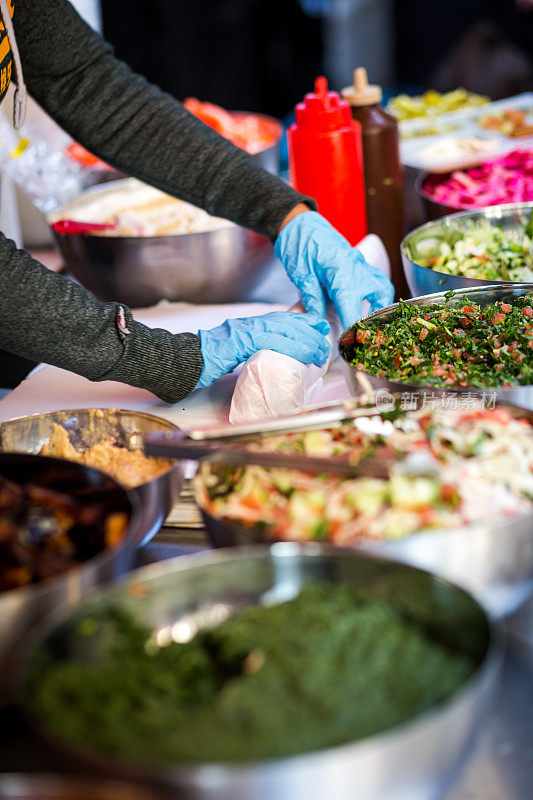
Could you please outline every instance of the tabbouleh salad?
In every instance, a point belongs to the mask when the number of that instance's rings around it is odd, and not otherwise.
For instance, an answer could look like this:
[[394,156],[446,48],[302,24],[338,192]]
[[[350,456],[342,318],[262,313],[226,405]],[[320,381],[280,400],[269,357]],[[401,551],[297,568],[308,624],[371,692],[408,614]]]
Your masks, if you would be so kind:
[[79,651],[90,656],[50,662],[44,657],[32,665],[30,684],[31,707],[50,732],[91,752],[142,763],[173,765],[180,762],[241,761],[284,757],[342,744],[381,732],[417,716],[452,695],[476,669],[481,642],[472,642],[472,631],[481,627],[471,611],[466,620],[470,638],[452,636],[460,622],[448,621],[438,629],[428,611],[433,605],[430,591],[412,607],[402,610],[398,589],[390,599],[344,584],[305,582],[296,598],[274,605],[247,605],[216,627],[201,629],[187,642],[169,640],[159,645],[155,633],[121,607],[83,618],[71,636]]
[[402,382],[449,387],[508,387],[533,384],[533,293],[509,298],[508,302],[496,302],[482,306],[474,302],[452,305],[449,301],[454,296],[452,291],[446,295],[446,302],[422,306],[400,300],[399,307],[386,316],[362,321],[353,326],[341,339],[340,348],[344,358],[359,369],[376,376]]

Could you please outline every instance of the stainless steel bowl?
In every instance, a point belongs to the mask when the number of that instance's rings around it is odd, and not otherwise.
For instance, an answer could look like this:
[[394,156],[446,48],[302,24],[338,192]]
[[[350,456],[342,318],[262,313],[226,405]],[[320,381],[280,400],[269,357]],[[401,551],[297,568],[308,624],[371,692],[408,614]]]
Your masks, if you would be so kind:
[[[92,408],[56,411],[31,415],[0,423],[0,452],[38,453],[51,436],[54,424],[59,424],[67,430],[72,444],[82,452],[100,441],[113,437],[118,445],[130,450],[142,450],[142,442],[145,434],[158,431],[176,430],[176,425],[159,417],[141,412],[116,409],[96,409]],[[138,545],[143,546],[156,534],[179,496],[185,477],[183,464],[175,460],[168,469],[153,479],[130,490],[139,499]]]
[[118,547],[104,549],[101,553],[78,566],[45,581],[0,593],[0,706],[9,700],[7,679],[14,657],[14,652],[32,627],[52,611],[60,607],[76,604],[85,593],[101,582],[112,579],[124,573],[131,566],[139,534],[138,528],[139,522],[136,498],[108,476],[95,469],[64,460],[27,454],[14,454],[2,453],[0,457],[0,474],[16,482],[30,482],[60,491],[87,488],[87,504],[91,503],[90,490],[105,496],[118,509],[128,513],[130,520],[126,534]]
[[[52,231],[68,272],[102,301],[119,301],[133,307],[148,307],[163,299],[205,304],[243,301],[263,277],[273,258],[273,246],[267,238],[242,227],[233,225],[205,232],[175,235],[127,237],[85,235],[60,235]],[[129,183],[130,179],[112,182],[85,191],[82,196],[91,201]],[[60,214],[67,219],[72,203],[79,204],[80,196],[64,205]]]
[[428,193],[424,187],[427,181],[436,180],[440,182],[447,176],[443,174],[435,174],[424,172],[420,172],[415,179],[415,189],[422,200],[422,202],[427,220],[435,220],[448,215],[464,210],[456,207],[448,206],[435,200],[432,195]]
[[[354,546],[354,550],[374,553],[378,556],[391,557],[405,564],[429,571],[462,587],[473,595],[495,620],[507,618],[516,612],[533,593],[533,513],[512,521],[492,520],[448,530],[430,530],[401,538],[374,543],[362,542]],[[272,542],[264,531],[246,528],[235,521],[216,518],[201,508],[201,513],[207,533],[214,547],[220,548]]]
[[[484,396],[490,400],[512,403],[527,409],[533,410],[533,386],[528,385],[509,388],[487,387],[473,387],[439,386],[407,383],[380,377],[361,370],[350,364],[351,346],[346,344],[351,338],[349,329],[339,338],[339,349],[344,362],[345,377],[352,394],[357,397],[371,393],[380,392],[380,397],[386,399],[389,394],[404,393],[427,397],[432,397],[452,394]],[[458,289],[449,301],[449,305],[462,305],[466,302],[475,302],[482,306],[533,291],[533,283],[507,284],[499,283],[472,288]],[[445,292],[440,292],[411,299],[405,302],[423,307],[435,303],[445,303]],[[396,310],[400,304],[393,304],[364,318],[364,322],[376,319],[386,320],[387,316]]]
[[[533,513],[514,519],[482,520],[475,524],[444,530],[429,530],[397,539],[374,542],[367,540],[355,545],[354,549],[394,558],[403,563],[429,571],[462,587],[469,592],[497,619],[508,617],[524,604],[533,591]],[[217,548],[269,543],[273,542],[264,530],[247,528],[235,521],[215,517],[200,506],[203,521],[212,545]],[[514,417],[527,418],[533,422],[533,412],[514,406],[506,406]]]
[[[235,765],[216,763],[146,767],[140,764],[85,755],[88,764],[117,776],[144,777],[188,800],[266,800],[270,798],[305,798],[309,800],[352,800],[357,797],[367,800],[437,800],[463,760],[496,681],[499,657],[486,615],[466,593],[422,571],[366,555],[322,546],[285,543],[266,548],[246,548],[179,558],[137,571],[126,583],[103,590],[37,638],[18,672],[24,688],[28,667],[34,657],[66,661],[77,658],[71,633],[82,618],[97,608],[124,607],[144,624],[156,630],[170,626],[184,618],[204,625],[222,609],[233,610],[245,604],[262,602],[266,596],[281,601],[296,595],[304,580],[351,583],[379,596],[386,595],[395,606],[408,609],[415,618],[430,620],[435,634],[446,635],[448,641],[472,645],[479,668],[454,696],[429,712],[387,732],[360,741],[291,758]],[[73,754],[68,742],[53,740],[66,752]],[[25,706],[31,716],[31,701],[26,697]]]
[[489,285],[514,285],[523,286],[523,282],[503,281],[489,281],[485,279],[468,278],[444,273],[422,266],[416,262],[416,249],[419,242],[427,238],[447,239],[451,231],[467,231],[473,222],[483,220],[500,227],[511,235],[523,232],[533,210],[533,202],[488,206],[479,210],[454,213],[436,221],[429,222],[415,229],[404,238],[401,244],[401,253],[405,275],[412,294],[415,297],[437,292]]

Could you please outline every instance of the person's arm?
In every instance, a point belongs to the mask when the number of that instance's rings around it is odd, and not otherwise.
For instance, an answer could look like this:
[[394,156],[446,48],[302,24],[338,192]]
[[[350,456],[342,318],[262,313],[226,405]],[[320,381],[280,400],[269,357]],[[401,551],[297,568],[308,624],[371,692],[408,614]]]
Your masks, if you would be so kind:
[[197,383],[204,365],[199,337],[191,333],[174,335],[163,329],[150,329],[133,319],[129,309],[116,303],[101,303],[90,293],[75,283],[49,270],[0,234],[0,273],[3,281],[0,296],[0,347],[27,358],[59,366],[95,381],[114,380],[149,390],[167,402],[177,402],[189,394]]
[[181,104],[136,74],[113,56],[112,48],[90,29],[67,0],[16,0],[14,25],[21,56],[24,75],[29,92],[58,123],[89,150],[118,169],[198,206],[217,216],[225,217],[275,240],[286,216],[299,203],[306,202],[314,209],[314,201],[297,193],[280,179],[259,167],[248,154],[228,142],[185,110]]
[[149,390],[168,403],[178,402],[197,387],[206,387],[261,349],[271,349],[299,359],[306,364],[323,364],[330,354],[330,346],[325,337],[329,330],[328,322],[302,314],[274,313],[249,318],[229,320],[213,329],[174,335],[164,329],[151,329],[134,320],[129,309],[117,303],[101,303],[84,288],[48,270],[0,233],[0,276],[3,282],[0,297],[0,347],[27,358],[52,364],[79,374],[93,381],[114,380]]

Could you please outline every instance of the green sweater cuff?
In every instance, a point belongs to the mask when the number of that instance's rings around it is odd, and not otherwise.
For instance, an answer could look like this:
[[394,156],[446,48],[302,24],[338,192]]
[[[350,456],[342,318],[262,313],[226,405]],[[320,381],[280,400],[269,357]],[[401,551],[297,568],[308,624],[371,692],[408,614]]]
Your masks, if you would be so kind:
[[[115,380],[150,391],[167,403],[175,403],[181,401],[195,388],[203,368],[203,362],[199,337],[192,333],[173,334],[163,329],[153,329],[133,320],[130,310],[121,306],[117,306],[117,330],[123,344],[123,352],[121,358],[104,374],[96,380]],[[121,319],[121,310],[124,315]]]

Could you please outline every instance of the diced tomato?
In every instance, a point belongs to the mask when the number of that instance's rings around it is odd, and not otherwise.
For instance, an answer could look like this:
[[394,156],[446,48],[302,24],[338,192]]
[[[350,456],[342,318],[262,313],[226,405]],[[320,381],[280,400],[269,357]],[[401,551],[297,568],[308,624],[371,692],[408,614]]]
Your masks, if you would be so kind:
[[463,307],[462,310],[465,313],[470,313],[475,311],[475,308],[472,306],[467,305]]
[[431,449],[429,444],[427,440],[417,440],[411,443],[414,448],[421,449]]
[[527,317],[532,319],[533,315],[533,308],[529,307],[524,307],[522,310],[522,314]]
[[252,509],[258,510],[263,506],[260,502],[257,497],[251,496],[247,496],[242,499],[242,504],[246,507]]
[[516,341],[514,341],[509,344],[507,349],[510,351],[514,351],[518,349],[519,347],[519,343]]
[[430,525],[433,521],[434,517],[434,510],[431,506],[427,506],[418,509],[419,521],[422,526],[426,526]]
[[419,338],[422,342],[428,335],[428,329],[424,327],[425,328],[422,328],[419,335]]
[[[358,329],[355,337],[357,342],[362,343],[366,342],[368,339],[370,335],[370,331],[361,329]],[[340,343],[344,344],[344,341]]]
[[494,325],[503,323],[505,320],[505,314],[503,313],[498,313],[493,316],[490,323]]
[[463,328],[467,328],[467,327],[471,326],[472,322],[468,317],[461,317],[461,318],[460,322]]
[[521,364],[524,360],[526,356],[522,353],[515,353],[513,357],[513,361],[517,364]]
[[394,365],[397,370],[402,361],[402,359],[400,355],[398,354],[397,353],[394,359]]
[[502,302],[501,301],[500,305],[502,312],[507,313],[511,312],[512,308],[513,307],[509,304]]
[[453,485],[449,484],[443,484],[441,487],[441,496],[444,502],[449,501],[453,499],[457,496],[457,490]]
[[512,418],[510,412],[506,409],[498,407],[493,409],[486,409],[488,410],[477,412],[484,418],[489,418],[497,422],[501,423],[505,423],[509,422]]
[[414,356],[410,359],[409,363],[414,366],[418,365],[422,363],[424,359],[420,358],[416,356]]
[[497,371],[501,371],[504,369],[505,365],[500,363],[498,364],[496,364],[494,368]]

